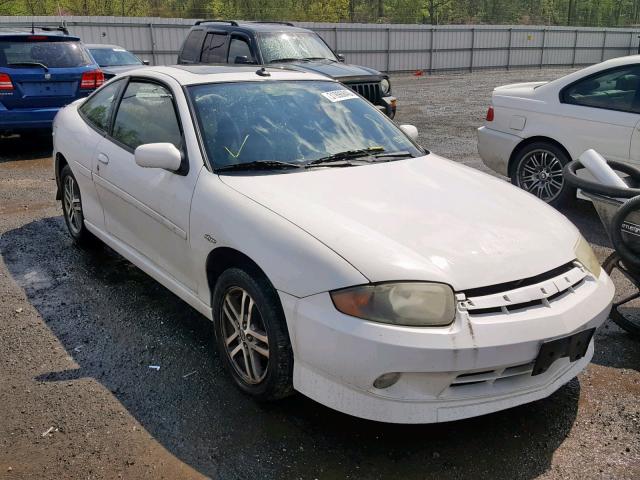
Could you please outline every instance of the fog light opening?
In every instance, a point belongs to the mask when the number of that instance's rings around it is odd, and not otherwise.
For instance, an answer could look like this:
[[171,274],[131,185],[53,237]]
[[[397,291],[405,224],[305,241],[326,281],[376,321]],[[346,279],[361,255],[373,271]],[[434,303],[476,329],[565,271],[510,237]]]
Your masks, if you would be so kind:
[[384,389],[388,388],[392,386],[400,379],[401,373],[395,372],[387,373],[380,376],[374,381],[373,386],[377,389]]

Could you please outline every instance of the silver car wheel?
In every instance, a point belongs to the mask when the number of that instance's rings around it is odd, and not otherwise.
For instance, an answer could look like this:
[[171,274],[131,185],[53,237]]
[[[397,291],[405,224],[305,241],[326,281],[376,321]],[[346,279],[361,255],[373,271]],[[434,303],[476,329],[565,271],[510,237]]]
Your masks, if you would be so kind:
[[63,195],[64,211],[71,232],[75,235],[79,235],[83,226],[83,219],[80,195],[78,187],[74,178],[70,175],[67,175],[64,181]]
[[248,384],[259,384],[267,375],[269,364],[269,342],[262,317],[254,301],[247,291],[239,287],[231,287],[225,294],[221,311],[222,325],[222,331],[227,354],[237,374]]
[[517,174],[517,185],[528,192],[533,194],[542,200],[548,203],[556,199],[561,193],[564,186],[563,169],[563,164],[553,153],[547,150],[539,149],[528,153],[524,159],[520,162]]

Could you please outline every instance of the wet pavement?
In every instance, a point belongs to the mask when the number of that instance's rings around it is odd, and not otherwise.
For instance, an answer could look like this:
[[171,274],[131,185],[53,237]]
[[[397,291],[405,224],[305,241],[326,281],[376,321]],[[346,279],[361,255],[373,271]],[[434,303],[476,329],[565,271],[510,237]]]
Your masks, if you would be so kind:
[[[585,372],[545,400],[479,418],[436,425],[402,426],[365,421],[334,412],[298,394],[275,404],[259,404],[237,391],[225,374],[213,348],[211,323],[107,247],[82,250],[71,245],[56,201],[49,141],[35,138],[0,140],[0,478],[267,478],[338,479],[417,478],[640,478],[640,345],[609,321],[597,334],[595,359]],[[421,130],[421,143],[443,155],[479,167],[471,129],[480,123],[491,86],[531,78],[531,72],[488,72],[465,76],[456,75],[421,78],[406,76],[393,79],[400,102],[399,123],[415,123]],[[608,240],[590,203],[579,202],[563,212],[578,226],[603,261],[610,251]],[[451,85],[455,85],[460,97],[451,98]],[[465,92],[464,81],[474,88]]]

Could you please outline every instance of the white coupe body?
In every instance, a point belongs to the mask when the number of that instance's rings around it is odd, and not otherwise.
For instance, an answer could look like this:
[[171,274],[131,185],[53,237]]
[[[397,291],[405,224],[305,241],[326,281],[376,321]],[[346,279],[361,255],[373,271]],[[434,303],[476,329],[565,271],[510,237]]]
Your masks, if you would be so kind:
[[576,159],[588,149],[594,149],[607,159],[640,165],[640,55],[612,59],[575,72],[554,81],[522,83],[498,87],[493,92],[490,111],[483,127],[478,130],[478,150],[485,164],[498,173],[511,177],[514,183],[551,203],[555,200],[544,192],[538,191],[538,187],[542,188],[544,182],[528,181],[523,177],[518,178],[518,167],[521,159],[525,170],[541,162],[540,154],[527,168],[526,159],[520,157],[531,153],[525,148],[535,143],[540,147],[535,151],[545,152],[545,144],[558,150],[551,149],[547,151],[561,160],[555,167],[534,173],[541,174],[550,181],[562,183],[561,175],[553,179],[554,173],[560,172],[564,163]]
[[[593,355],[593,340],[578,359],[559,354],[540,374],[531,375],[543,343],[599,327],[608,315],[614,288],[607,275],[584,258],[580,234],[565,217],[531,196],[495,178],[428,153],[392,161],[333,168],[227,172],[217,170],[202,143],[202,128],[195,121],[194,106],[187,93],[191,87],[212,84],[271,82],[331,82],[330,89],[343,90],[340,84],[313,74],[273,70],[267,77],[251,68],[153,67],[129,73],[107,84],[90,99],[117,81],[160,84],[170,93],[181,128],[182,163],[179,169],[148,168],[158,144],[130,149],[115,139],[119,112],[117,102],[109,117],[114,125],[103,132],[78,110],[83,103],[77,102],[60,111],[53,126],[57,177],[66,196],[61,171],[68,164],[80,190],[84,227],[210,319],[216,320],[213,273],[241,256],[256,265],[277,292],[293,355],[292,387],[327,406],[355,416],[387,422],[416,423],[447,421],[487,413],[546,397],[581,371]],[[340,312],[331,293],[350,287],[392,283],[407,282],[447,285],[454,294],[452,320],[441,326],[409,326],[365,319]],[[369,105],[364,107],[391,128],[390,122]],[[226,150],[236,159],[244,146]],[[166,167],[171,166],[172,150],[167,150]],[[365,102],[345,95],[345,102]],[[390,376],[393,381],[375,383]]]

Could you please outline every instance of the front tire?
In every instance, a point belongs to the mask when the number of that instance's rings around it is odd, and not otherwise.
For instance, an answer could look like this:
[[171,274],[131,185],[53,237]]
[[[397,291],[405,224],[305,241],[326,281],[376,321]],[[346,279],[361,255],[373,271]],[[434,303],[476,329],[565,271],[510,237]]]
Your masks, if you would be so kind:
[[84,217],[82,207],[82,201],[78,183],[70,167],[66,164],[61,171],[62,203],[63,214],[67,228],[72,239],[75,244],[81,246],[87,246],[94,245],[97,241],[96,237],[87,229],[84,223]]
[[554,144],[546,142],[534,142],[519,150],[515,157],[510,181],[515,185],[532,194],[554,207],[558,207],[567,203],[575,195],[574,190],[568,185],[563,176],[563,167],[571,161],[564,152]]
[[280,399],[292,394],[293,356],[285,319],[276,291],[264,275],[252,269],[230,268],[223,272],[216,283],[212,301],[216,346],[225,367],[239,388],[259,400],[268,401]]

